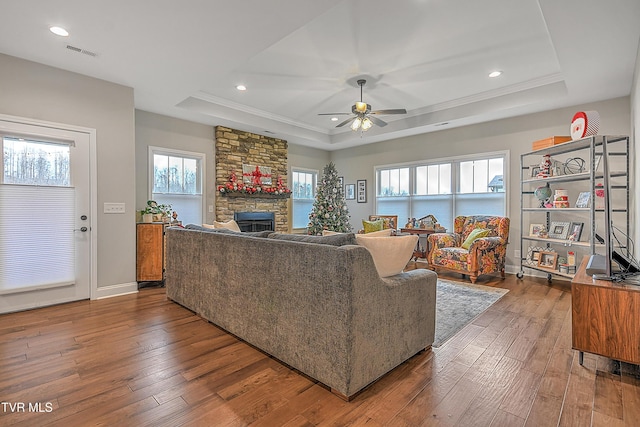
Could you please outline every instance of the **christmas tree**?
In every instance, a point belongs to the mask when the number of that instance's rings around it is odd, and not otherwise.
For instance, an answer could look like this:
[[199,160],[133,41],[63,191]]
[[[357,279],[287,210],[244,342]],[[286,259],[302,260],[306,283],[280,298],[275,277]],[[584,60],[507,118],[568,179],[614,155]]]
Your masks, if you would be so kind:
[[324,167],[321,183],[317,186],[316,199],[309,217],[308,234],[313,235],[321,235],[323,230],[327,230],[339,232],[348,232],[352,230],[349,220],[350,216],[345,202],[342,188],[339,181],[337,171],[334,164],[332,162]]

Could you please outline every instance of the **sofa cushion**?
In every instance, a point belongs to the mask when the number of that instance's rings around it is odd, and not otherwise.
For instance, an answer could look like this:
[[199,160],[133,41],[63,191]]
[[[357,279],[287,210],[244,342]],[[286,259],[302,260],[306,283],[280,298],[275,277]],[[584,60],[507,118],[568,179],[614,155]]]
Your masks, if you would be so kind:
[[418,241],[418,235],[393,236],[385,237],[371,237],[366,234],[359,234],[355,236],[358,244],[368,249],[372,256],[376,268],[380,277],[389,277],[401,273],[411,258]]
[[278,233],[272,233],[267,237],[275,239],[311,243],[323,244],[335,246],[351,245],[355,245],[357,244],[355,236],[353,233],[341,233],[333,235],[324,236]]
[[384,221],[383,219],[379,219],[374,221],[370,221],[366,220],[363,219],[362,221],[364,232],[365,234],[369,233],[383,230],[384,226]]
[[475,228],[477,229],[472,230],[465,240],[462,244],[461,247],[464,249],[469,250],[469,249],[474,241],[480,238],[488,236],[491,232],[491,230],[487,229],[479,228]]

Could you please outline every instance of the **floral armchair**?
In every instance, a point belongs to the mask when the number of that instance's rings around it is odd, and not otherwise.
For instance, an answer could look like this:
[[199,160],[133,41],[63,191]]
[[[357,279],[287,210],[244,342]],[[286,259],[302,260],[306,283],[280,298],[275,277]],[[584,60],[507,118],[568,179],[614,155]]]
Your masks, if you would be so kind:
[[[471,283],[475,283],[479,275],[500,272],[502,277],[505,277],[506,248],[508,241],[510,219],[505,217],[476,215],[474,216],[459,216],[454,219],[454,233],[435,233],[428,236],[429,249],[428,260],[431,267],[435,270],[441,269],[458,272],[470,276]],[[466,240],[472,232],[486,235],[470,242]],[[463,242],[468,244],[468,249],[463,248]]]

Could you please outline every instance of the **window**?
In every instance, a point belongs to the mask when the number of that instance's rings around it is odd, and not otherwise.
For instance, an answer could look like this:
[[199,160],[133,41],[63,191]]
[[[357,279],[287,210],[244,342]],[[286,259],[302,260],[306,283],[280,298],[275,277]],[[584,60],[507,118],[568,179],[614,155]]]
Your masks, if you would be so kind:
[[178,219],[185,224],[191,223],[196,224],[203,224],[203,182],[205,154],[188,152],[154,147],[149,147],[150,163],[150,188],[151,198],[161,204],[170,204],[173,210],[178,213]]
[[70,186],[70,144],[30,140],[20,138],[5,136],[2,141],[3,151],[3,184],[10,184],[56,186]]
[[307,228],[309,221],[309,215],[312,209],[315,198],[318,172],[316,171],[292,168],[292,228],[295,229]]
[[508,153],[502,152],[475,156],[433,160],[397,167],[381,166],[376,168],[376,214],[399,215],[401,225],[408,218],[420,218],[432,213],[448,231],[453,228],[453,221],[456,216],[477,214],[498,215],[506,215],[506,202],[503,178],[506,174],[504,170]]

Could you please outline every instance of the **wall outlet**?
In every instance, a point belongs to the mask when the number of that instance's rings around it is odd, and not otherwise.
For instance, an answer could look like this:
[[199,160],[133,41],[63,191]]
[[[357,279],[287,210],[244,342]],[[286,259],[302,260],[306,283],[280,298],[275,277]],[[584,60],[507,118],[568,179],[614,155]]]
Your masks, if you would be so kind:
[[104,203],[103,208],[103,212],[106,214],[124,214],[125,212],[125,203]]
[[514,256],[516,259],[520,259],[521,257],[521,251],[519,250],[514,250]]
[[209,213],[213,213],[213,205],[209,205],[208,207],[208,211]]

